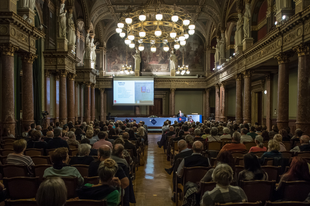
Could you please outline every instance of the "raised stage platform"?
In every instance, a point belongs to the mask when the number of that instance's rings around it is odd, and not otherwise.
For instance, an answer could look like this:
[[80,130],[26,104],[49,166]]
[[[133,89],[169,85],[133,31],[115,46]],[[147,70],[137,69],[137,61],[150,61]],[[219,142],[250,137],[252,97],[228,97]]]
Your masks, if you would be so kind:
[[[114,120],[116,121],[120,120],[121,121],[129,120],[131,122],[135,120],[137,123],[141,121],[144,121],[146,125],[150,128],[156,128],[154,127],[160,128],[163,126],[165,121],[168,120],[172,122],[177,121],[179,122],[179,118],[175,117],[154,117],[156,118],[148,117],[115,117]],[[182,119],[184,121],[191,121],[198,122],[202,123],[202,115],[187,115],[187,117]]]

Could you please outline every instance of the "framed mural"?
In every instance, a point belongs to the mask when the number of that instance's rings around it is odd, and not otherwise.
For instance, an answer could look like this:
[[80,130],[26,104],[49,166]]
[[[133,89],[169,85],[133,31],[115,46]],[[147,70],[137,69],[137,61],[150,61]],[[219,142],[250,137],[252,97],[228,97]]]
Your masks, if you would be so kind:
[[[186,46],[182,47],[176,51],[176,55],[178,59],[178,65],[182,66],[182,56],[184,51],[184,64],[189,66],[189,70],[190,70],[192,74],[204,72],[205,64],[205,60],[204,41],[196,34],[189,37]],[[127,52],[127,57],[128,65],[131,65],[134,69],[134,58],[131,56],[135,54],[135,49],[131,49],[125,45],[124,40],[120,38],[118,34],[114,34],[107,42],[107,72],[117,72],[121,70],[122,65],[126,64],[126,50]],[[151,44],[145,44],[145,49],[141,53],[141,72],[150,72],[154,73],[159,72],[170,72],[169,63],[170,52],[164,52],[162,44],[157,44],[157,49],[155,53],[152,53],[150,49]]]

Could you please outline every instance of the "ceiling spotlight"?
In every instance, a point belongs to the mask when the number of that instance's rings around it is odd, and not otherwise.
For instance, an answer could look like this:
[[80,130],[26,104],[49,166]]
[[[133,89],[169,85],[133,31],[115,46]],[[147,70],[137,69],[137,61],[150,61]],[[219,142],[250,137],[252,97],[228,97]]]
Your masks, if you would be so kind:
[[186,19],[184,21],[183,19],[183,23],[186,27],[187,26],[190,24],[190,20]]
[[190,26],[188,27],[190,30],[194,30],[195,29],[195,25],[194,24],[190,24],[192,25],[188,25]]
[[140,51],[144,51],[144,45],[142,44],[140,44],[138,48],[139,50]]
[[163,19],[163,15],[159,13],[157,14],[156,15],[156,19],[157,21],[161,21]]
[[120,28],[116,28],[116,33],[121,33],[122,31],[122,29]]
[[175,45],[174,43],[174,47],[176,50],[180,49],[180,45],[181,44],[177,43]]
[[190,30],[188,31],[189,35],[193,35],[195,32],[195,30]]
[[125,32],[122,32],[119,34],[121,38],[124,38],[126,36]]
[[146,20],[146,15],[142,14],[139,16],[139,20],[143,22],[144,21]]
[[132,19],[130,18],[126,18],[125,21],[129,26],[132,22]]
[[122,29],[123,27],[124,29],[124,23],[121,22],[117,24],[118,27]]

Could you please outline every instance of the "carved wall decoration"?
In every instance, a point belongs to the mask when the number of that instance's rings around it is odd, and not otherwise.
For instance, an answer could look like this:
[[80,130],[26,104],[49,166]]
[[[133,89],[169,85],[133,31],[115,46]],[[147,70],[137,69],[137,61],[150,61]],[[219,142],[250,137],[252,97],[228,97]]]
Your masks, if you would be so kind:
[[0,35],[4,35],[8,33],[8,27],[6,26],[0,26]]

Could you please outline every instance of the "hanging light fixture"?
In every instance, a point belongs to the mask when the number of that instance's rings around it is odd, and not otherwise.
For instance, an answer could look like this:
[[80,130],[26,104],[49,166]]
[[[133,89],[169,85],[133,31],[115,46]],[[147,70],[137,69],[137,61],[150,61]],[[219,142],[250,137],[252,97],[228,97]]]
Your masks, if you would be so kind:
[[126,36],[125,32],[122,32],[119,34],[121,38],[124,38]]
[[141,43],[138,48],[140,52],[141,51],[144,51],[144,45]]
[[125,20],[126,24],[130,25],[132,22],[132,18],[126,18]]
[[122,31],[122,29],[120,28],[116,28],[116,33],[121,33]]
[[195,26],[196,25],[193,24],[189,25],[188,29],[189,28],[191,30],[195,30]]
[[146,20],[146,15],[144,14],[142,14],[139,16],[139,20],[143,22]]
[[186,31],[184,34],[185,39],[188,39],[189,37],[189,35]]
[[161,13],[157,13],[159,14],[156,14],[156,19],[157,21],[161,21],[163,19],[163,15]]
[[193,35],[195,32],[195,30],[190,30],[188,31],[189,35]]
[[117,28],[118,27],[122,29],[124,28],[124,23],[120,22],[117,24]]
[[179,17],[175,14],[171,17],[171,22],[172,20],[175,24],[179,19]]
[[184,19],[183,22],[184,25],[187,26],[190,24],[190,20],[188,19]]
[[151,48],[151,52],[155,53],[157,49],[155,45],[152,45]]
[[174,29],[174,26],[172,30],[170,33],[170,37],[173,39],[175,39],[177,35],[177,34]]
[[135,39],[135,36],[134,36],[132,31],[131,31],[128,36],[128,39],[132,41]]
[[178,43],[174,44],[174,49],[176,49],[176,50],[180,49],[180,45],[181,44]]
[[162,34],[162,32],[159,27],[159,23],[158,21],[157,28],[154,33],[156,37],[160,37]]
[[179,40],[181,41],[185,41],[185,39],[186,39],[184,35],[180,35],[182,36],[179,36]]
[[180,45],[183,46],[187,45],[186,44],[186,41],[184,40],[185,41],[180,41]]
[[129,45],[129,46],[132,50],[135,46],[135,45],[132,41]]
[[164,44],[163,50],[166,52],[170,51],[169,50],[169,46],[166,44]]
[[131,43],[131,40],[128,39],[128,36],[125,40],[125,44],[128,45]]

